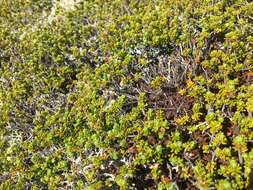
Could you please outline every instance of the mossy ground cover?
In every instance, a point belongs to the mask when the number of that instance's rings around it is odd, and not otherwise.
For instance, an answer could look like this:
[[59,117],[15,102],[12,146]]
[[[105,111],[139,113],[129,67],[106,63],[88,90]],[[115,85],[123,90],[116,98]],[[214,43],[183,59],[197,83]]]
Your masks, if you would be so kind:
[[249,0],[117,0],[83,0],[79,1],[23,0],[1,0],[0,6],[0,189],[95,189],[160,189],[216,190],[249,189],[253,184],[253,19],[253,3]]

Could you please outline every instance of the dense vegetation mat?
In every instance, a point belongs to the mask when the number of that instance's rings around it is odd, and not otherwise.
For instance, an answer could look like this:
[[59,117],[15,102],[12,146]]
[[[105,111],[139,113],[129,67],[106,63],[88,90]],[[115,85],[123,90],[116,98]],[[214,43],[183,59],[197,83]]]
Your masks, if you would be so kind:
[[253,184],[253,31],[253,2],[249,0],[81,0],[77,1],[25,0],[0,0],[0,189],[88,189],[92,190],[127,189],[192,190],[196,189],[205,190],[213,189],[224,190],[249,189]]

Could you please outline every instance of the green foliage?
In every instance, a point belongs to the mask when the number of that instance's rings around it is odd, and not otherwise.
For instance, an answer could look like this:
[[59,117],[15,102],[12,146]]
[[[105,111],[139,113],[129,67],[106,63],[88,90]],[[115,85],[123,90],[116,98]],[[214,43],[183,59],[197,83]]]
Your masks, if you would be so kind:
[[219,189],[246,189],[252,184],[253,156],[253,45],[252,27],[253,2],[244,0],[214,0],[178,0],[174,1],[160,0],[155,1],[113,0],[109,1],[99,0],[61,1],[37,0],[1,0],[0,5],[0,183],[0,189],[139,189]]

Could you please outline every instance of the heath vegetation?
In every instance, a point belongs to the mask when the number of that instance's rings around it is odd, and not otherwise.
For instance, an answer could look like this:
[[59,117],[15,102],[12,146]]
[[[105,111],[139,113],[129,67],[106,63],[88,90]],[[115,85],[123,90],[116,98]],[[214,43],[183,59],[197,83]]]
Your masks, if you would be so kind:
[[70,189],[105,190],[113,189],[130,190],[152,189],[165,190],[214,190],[251,189],[253,185],[253,2],[249,0],[80,0],[76,1],[36,0],[0,0],[0,190]]

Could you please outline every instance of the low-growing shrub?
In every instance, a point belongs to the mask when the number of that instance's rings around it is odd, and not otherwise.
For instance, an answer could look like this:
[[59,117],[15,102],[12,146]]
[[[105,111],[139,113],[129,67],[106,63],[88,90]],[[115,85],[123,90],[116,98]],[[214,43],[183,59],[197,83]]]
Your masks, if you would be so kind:
[[253,3],[248,0],[156,0],[114,0],[108,1],[100,0],[62,1],[2,0],[0,4],[0,174],[0,189],[160,189],[202,189],[228,190],[233,189],[252,189],[253,157],[253,50]]

